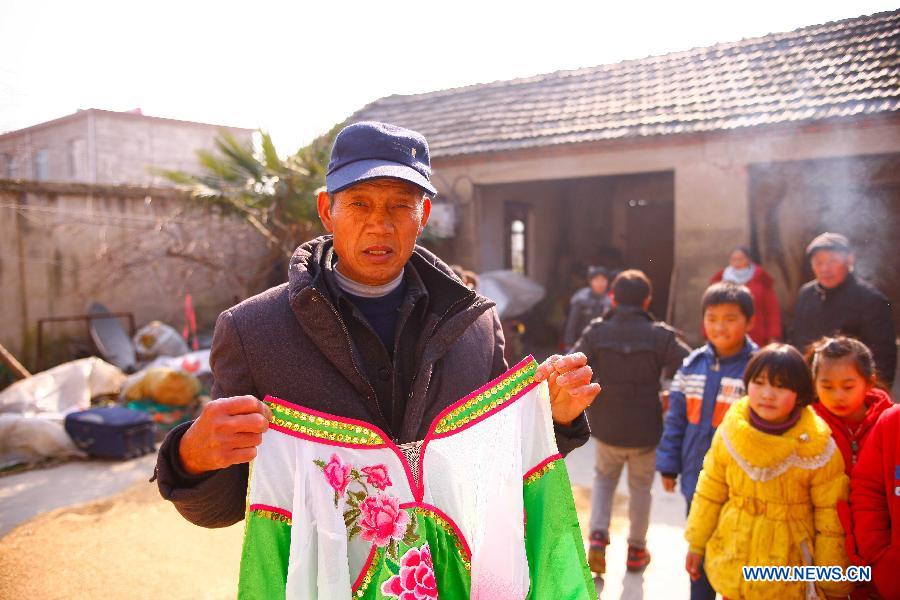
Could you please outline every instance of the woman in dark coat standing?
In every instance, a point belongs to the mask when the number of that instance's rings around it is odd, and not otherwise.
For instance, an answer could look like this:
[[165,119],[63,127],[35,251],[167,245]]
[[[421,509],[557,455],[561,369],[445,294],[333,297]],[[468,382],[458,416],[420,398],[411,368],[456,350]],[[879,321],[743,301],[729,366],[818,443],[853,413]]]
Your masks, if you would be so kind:
[[710,280],[710,284],[724,281],[746,286],[753,297],[755,310],[753,323],[747,334],[761,347],[772,342],[780,341],[782,337],[781,315],[778,300],[775,294],[773,279],[762,267],[752,261],[749,249],[745,247],[736,247],[731,253],[728,266],[716,273]]

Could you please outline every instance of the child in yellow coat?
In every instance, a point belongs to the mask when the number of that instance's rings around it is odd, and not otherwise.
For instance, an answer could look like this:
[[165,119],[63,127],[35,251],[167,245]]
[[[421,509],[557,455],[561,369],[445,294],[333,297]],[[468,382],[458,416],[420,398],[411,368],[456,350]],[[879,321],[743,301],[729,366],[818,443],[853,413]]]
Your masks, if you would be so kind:
[[853,585],[845,582],[817,582],[818,593],[807,583],[745,580],[743,566],[848,566],[844,545],[844,535],[836,510],[836,503],[847,498],[849,484],[842,457],[826,425],[809,406],[814,397],[812,380],[803,357],[791,346],[771,344],[753,356],[743,376],[748,395],[731,407],[716,432],[704,462],[688,518],[685,536],[690,545],[685,566],[692,578],[699,575],[699,566],[705,555],[704,569],[713,588],[728,599],[803,599],[824,593],[831,597],[846,597]]

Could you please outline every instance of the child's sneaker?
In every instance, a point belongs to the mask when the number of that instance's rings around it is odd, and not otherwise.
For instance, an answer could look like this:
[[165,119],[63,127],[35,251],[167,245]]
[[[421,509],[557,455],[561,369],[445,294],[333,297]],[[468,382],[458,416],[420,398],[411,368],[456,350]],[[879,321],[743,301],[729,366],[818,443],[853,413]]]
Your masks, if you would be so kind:
[[640,548],[629,545],[626,566],[628,571],[633,572],[640,572],[644,570],[650,562],[651,556],[649,552],[644,548]]
[[588,563],[590,570],[599,575],[604,575],[606,568],[606,547],[609,543],[608,536],[600,531],[596,531],[591,534],[590,538],[588,556]]

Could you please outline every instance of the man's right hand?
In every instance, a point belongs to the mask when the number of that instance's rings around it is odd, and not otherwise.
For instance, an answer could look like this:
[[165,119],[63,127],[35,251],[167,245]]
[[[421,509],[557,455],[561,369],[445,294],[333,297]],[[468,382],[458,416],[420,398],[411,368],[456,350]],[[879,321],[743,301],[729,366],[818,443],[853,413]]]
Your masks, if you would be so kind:
[[204,406],[200,415],[192,424],[180,440],[179,455],[183,468],[192,475],[198,475],[210,471],[224,468],[235,464],[248,462],[256,456],[258,446],[273,417],[270,408],[253,396],[235,396],[212,401]]

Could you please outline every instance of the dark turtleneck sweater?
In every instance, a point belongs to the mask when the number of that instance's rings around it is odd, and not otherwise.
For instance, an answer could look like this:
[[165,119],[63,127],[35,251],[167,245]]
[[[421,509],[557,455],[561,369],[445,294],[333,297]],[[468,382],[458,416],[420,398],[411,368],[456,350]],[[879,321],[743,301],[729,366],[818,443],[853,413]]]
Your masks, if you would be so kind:
[[803,407],[799,406],[795,406],[785,422],[776,424],[766,420],[761,417],[750,407],[749,414],[751,425],[758,430],[771,435],[780,435],[786,432],[800,420],[801,414]]

